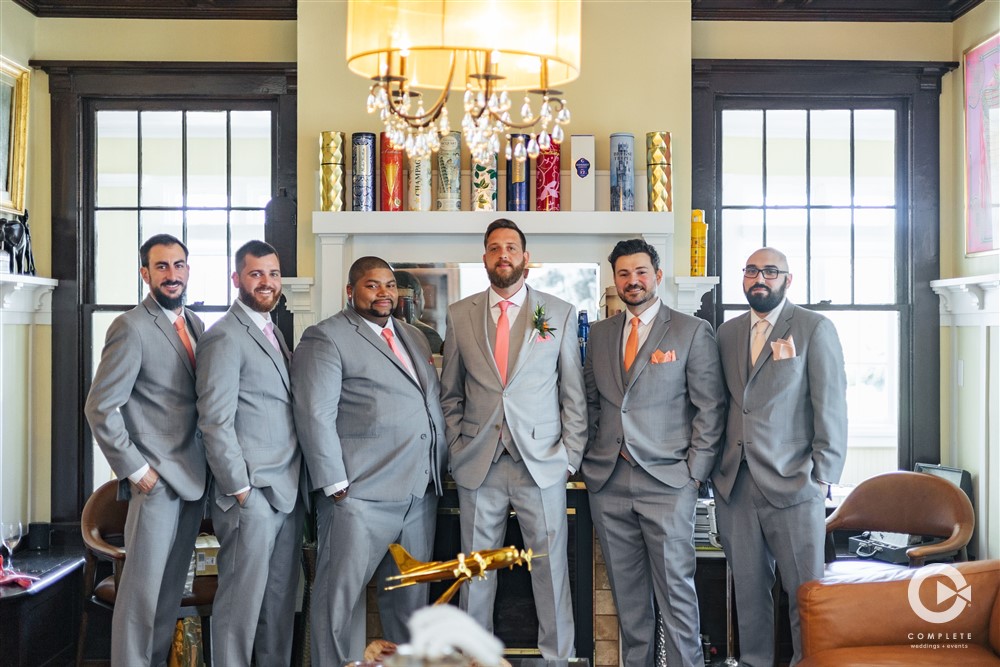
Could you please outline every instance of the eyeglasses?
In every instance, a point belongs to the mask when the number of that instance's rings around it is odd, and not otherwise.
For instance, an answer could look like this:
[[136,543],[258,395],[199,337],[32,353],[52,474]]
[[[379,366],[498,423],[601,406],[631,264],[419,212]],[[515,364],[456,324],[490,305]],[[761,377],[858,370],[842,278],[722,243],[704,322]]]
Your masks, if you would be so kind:
[[744,277],[752,279],[757,278],[759,274],[763,274],[763,278],[771,280],[778,278],[782,274],[786,274],[790,272],[781,270],[773,266],[768,266],[761,268],[759,268],[753,265],[748,265],[743,270]]

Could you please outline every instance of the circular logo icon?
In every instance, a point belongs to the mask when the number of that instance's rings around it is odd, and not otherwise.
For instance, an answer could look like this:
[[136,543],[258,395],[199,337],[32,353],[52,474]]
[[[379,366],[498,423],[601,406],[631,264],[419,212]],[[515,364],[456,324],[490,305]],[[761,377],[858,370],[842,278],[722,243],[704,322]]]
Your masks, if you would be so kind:
[[[954,567],[944,564],[920,567],[910,581],[908,588],[908,601],[911,608],[918,617],[927,622],[937,624],[947,623],[957,618],[967,606],[971,605],[972,590],[963,575]],[[928,609],[923,603],[920,597],[920,590],[924,581],[932,577],[939,577],[936,583],[935,603],[939,606],[953,599],[952,603],[948,608],[938,611]],[[946,579],[950,584],[940,579]]]

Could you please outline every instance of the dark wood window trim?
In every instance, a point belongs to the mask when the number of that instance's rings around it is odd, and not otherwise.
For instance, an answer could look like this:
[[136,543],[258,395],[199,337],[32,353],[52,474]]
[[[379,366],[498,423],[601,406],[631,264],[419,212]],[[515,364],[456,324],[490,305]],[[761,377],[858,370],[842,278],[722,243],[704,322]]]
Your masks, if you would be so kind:
[[952,22],[982,2],[982,0],[894,0],[890,2],[872,2],[868,0],[798,0],[791,2],[780,0],[692,0],[692,16],[693,20],[790,21],[892,22]]
[[297,16],[297,0],[228,0],[224,3],[218,3],[212,0],[13,0],[38,17],[89,18],[169,19],[279,20],[295,20]]
[[[97,100],[121,99],[207,101],[268,101],[274,106],[277,149],[273,169],[272,194],[284,190],[294,200],[296,189],[296,67],[294,63],[179,63],[35,61],[30,64],[48,73],[51,100],[52,276],[60,281],[52,300],[52,405],[51,514],[53,524],[77,524],[86,499],[92,474],[91,435],[81,410],[89,384],[90,350],[84,350],[85,330],[84,304],[92,289],[93,221],[88,219],[85,203],[94,190],[91,170],[93,141],[84,135],[86,110]],[[281,250],[285,275],[295,276],[295,218],[267,220],[266,239]]]
[[[940,461],[940,389],[938,301],[928,282],[939,278],[940,218],[940,151],[939,102],[942,76],[957,67],[958,63],[932,62],[693,60],[692,130],[693,208],[705,209],[709,224],[708,275],[719,275],[720,237],[718,223],[721,166],[719,162],[721,106],[726,102],[750,99],[794,100],[851,98],[891,99],[904,104],[907,140],[899,158],[907,179],[898,185],[906,190],[899,200],[909,203],[900,220],[898,258],[901,312],[900,371],[900,412],[898,462],[900,469],[911,469],[916,461]],[[717,326],[721,317],[721,290],[717,287],[703,299],[701,315]]]

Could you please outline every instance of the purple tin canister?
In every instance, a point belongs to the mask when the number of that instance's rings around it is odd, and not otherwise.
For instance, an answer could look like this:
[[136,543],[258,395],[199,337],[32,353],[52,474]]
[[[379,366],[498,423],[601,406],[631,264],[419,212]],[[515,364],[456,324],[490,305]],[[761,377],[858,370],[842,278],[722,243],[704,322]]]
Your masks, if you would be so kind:
[[375,211],[375,168],[376,134],[368,132],[352,133],[352,211]]

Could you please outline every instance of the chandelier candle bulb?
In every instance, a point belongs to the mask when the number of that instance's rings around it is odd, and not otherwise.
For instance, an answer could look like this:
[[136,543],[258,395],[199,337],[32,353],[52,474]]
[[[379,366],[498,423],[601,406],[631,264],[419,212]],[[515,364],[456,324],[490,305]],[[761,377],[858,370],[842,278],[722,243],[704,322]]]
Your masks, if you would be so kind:
[[485,164],[476,161],[472,162],[472,185],[472,210],[477,211],[497,211],[497,173],[498,157],[497,153],[493,153]]
[[610,210],[614,212],[623,211],[634,211],[634,135],[630,133],[612,133],[610,139]]
[[362,132],[352,134],[352,210],[370,212],[375,210],[375,142],[376,138],[374,133]]
[[707,277],[707,238],[708,226],[704,219],[704,210],[696,209],[692,211],[691,232],[691,266],[690,275],[693,277]]
[[571,182],[570,191],[572,211],[594,211],[596,194],[595,181],[595,135],[572,135],[570,144],[571,152]]
[[508,145],[511,155],[506,162],[506,211],[528,211],[529,183],[530,162],[524,158],[528,136],[523,134],[511,134],[508,139]]
[[561,181],[560,168],[560,144],[551,144],[547,149],[541,149],[536,164],[536,211],[560,211],[560,185]]
[[451,132],[441,139],[438,155],[438,170],[437,211],[461,211],[461,132]]
[[326,131],[320,133],[320,211],[344,211],[345,197],[344,144],[345,136],[344,132]]
[[380,138],[381,143],[380,160],[380,211],[403,211],[403,184],[402,180],[403,170],[403,152],[401,148],[394,147],[387,134],[383,132]]
[[409,168],[407,202],[409,211],[431,211],[433,203],[432,186],[432,158],[411,158],[409,160]]
[[667,132],[648,132],[646,136],[647,186],[647,211],[672,212],[671,134]]

